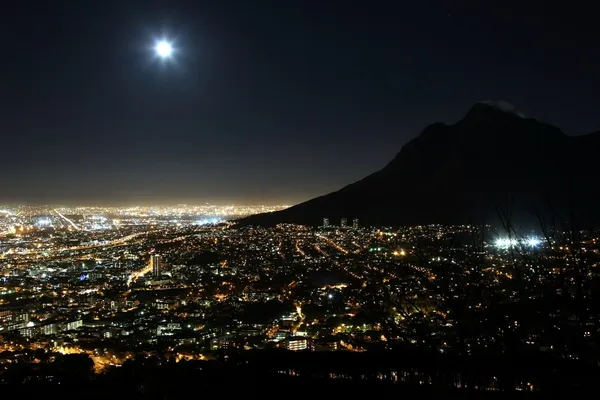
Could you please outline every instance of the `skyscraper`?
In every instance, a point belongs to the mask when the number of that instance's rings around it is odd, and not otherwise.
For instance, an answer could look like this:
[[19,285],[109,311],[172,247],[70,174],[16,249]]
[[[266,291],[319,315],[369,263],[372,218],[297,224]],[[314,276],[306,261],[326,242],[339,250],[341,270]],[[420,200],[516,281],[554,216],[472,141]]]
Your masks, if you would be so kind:
[[160,256],[155,254],[151,256],[151,261],[150,259],[152,269],[152,273],[153,277],[160,277],[161,273],[161,263]]
[[327,227],[331,226],[329,224],[329,220],[326,216],[324,219],[323,217],[323,227],[327,228]]
[[342,219],[341,217],[341,222],[340,224],[341,228],[346,228],[347,226],[347,218],[343,217]]
[[353,221],[352,225],[353,229],[358,229],[359,227],[359,222],[358,218],[354,218]]

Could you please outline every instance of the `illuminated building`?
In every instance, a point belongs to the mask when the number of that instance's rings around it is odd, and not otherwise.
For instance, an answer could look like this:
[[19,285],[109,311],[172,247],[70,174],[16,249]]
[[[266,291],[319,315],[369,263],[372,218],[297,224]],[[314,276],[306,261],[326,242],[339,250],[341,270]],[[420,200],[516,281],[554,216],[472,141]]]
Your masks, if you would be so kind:
[[359,227],[359,221],[356,217],[355,219],[354,217],[352,225],[353,229],[358,229]]
[[304,350],[308,348],[308,339],[304,337],[292,337],[294,338],[290,338],[285,342],[285,346],[288,350],[295,351],[300,351]]
[[329,222],[329,218],[325,217],[323,220],[323,227],[326,228],[330,226]]
[[67,322],[66,327],[66,329],[67,331],[77,329],[83,326],[83,321],[81,320],[74,320],[76,321]]
[[211,350],[224,350],[237,348],[239,347],[232,335],[226,335],[221,337],[215,338],[210,341],[210,346]]
[[150,259],[152,269],[152,273],[153,277],[160,277],[161,273],[161,263],[160,256],[155,254],[151,256],[151,261]]
[[343,217],[342,219],[341,217],[341,222],[340,226],[343,228],[346,228],[347,226],[347,218]]
[[59,331],[57,324],[53,323],[49,323],[51,324],[47,324],[41,327],[41,331],[43,335],[54,335],[58,333]]

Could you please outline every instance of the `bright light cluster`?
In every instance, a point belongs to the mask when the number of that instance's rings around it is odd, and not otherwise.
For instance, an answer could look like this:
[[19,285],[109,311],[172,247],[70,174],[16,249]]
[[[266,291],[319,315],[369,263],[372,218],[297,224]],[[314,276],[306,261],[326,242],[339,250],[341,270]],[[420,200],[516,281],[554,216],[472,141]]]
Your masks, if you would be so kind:
[[496,246],[502,248],[509,248],[517,245],[518,243],[517,239],[501,238],[496,240]]
[[514,247],[520,244],[525,245],[531,247],[537,247],[541,242],[540,240],[534,237],[530,237],[522,240],[521,241],[514,238],[501,238],[497,239],[495,243],[496,247],[503,248],[509,248]]
[[52,221],[49,218],[45,217],[43,218],[39,218],[35,223],[36,226],[43,227],[48,227],[52,225]]
[[206,225],[217,224],[222,222],[224,221],[220,218],[208,218],[204,219],[201,219],[197,221],[196,220],[196,225]]
[[541,242],[539,239],[535,238],[527,238],[525,242],[526,242],[527,245],[534,247],[535,247],[542,243]]

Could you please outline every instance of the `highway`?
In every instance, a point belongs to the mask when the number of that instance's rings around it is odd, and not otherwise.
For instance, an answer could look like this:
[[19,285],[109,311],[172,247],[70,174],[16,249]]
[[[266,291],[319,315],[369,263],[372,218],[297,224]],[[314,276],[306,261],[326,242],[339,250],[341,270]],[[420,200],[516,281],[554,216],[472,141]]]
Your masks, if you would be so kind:
[[139,236],[148,234],[157,231],[147,231],[133,234],[117,239],[111,241],[99,243],[91,243],[83,245],[56,249],[32,249],[17,253],[8,253],[0,254],[0,260],[6,259],[9,256],[31,256],[40,259],[52,258],[52,257],[65,252],[74,252],[99,248],[115,247],[127,244],[134,239],[138,238]]
[[297,240],[295,243],[295,248],[298,253],[303,257],[306,257],[305,251],[304,253],[299,246],[299,244]]
[[315,249],[316,250],[327,258],[329,258],[330,257],[328,253],[327,253],[323,250],[317,245],[316,244],[313,246]]
[[64,220],[70,225],[77,230],[83,230],[78,226],[71,220],[66,217],[57,210],[55,208],[53,211],[60,217]]
[[303,323],[303,322],[305,318],[304,314],[302,312],[301,303],[295,303],[296,311],[300,319],[297,323],[292,329],[292,333],[295,335],[297,331]]
[[127,282],[127,286],[129,286],[134,282],[140,277],[152,271],[152,267],[151,263],[148,263],[145,267],[140,270],[133,272],[129,277]]

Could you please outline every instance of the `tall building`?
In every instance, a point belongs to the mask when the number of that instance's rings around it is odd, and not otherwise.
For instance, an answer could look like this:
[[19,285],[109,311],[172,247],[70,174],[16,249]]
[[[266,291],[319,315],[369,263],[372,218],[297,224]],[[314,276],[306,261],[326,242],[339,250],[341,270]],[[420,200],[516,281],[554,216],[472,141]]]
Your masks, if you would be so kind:
[[323,227],[325,227],[326,228],[330,226],[329,223],[329,218],[325,217],[324,219],[323,217]]
[[341,225],[340,223],[341,228],[346,228],[347,226],[347,218],[343,217],[342,219],[341,217]]
[[356,217],[355,219],[354,217],[352,225],[353,229],[358,229],[359,227],[359,221]]
[[155,254],[151,256],[151,261],[150,259],[152,269],[152,273],[153,277],[160,277],[161,273],[161,263],[160,256]]

